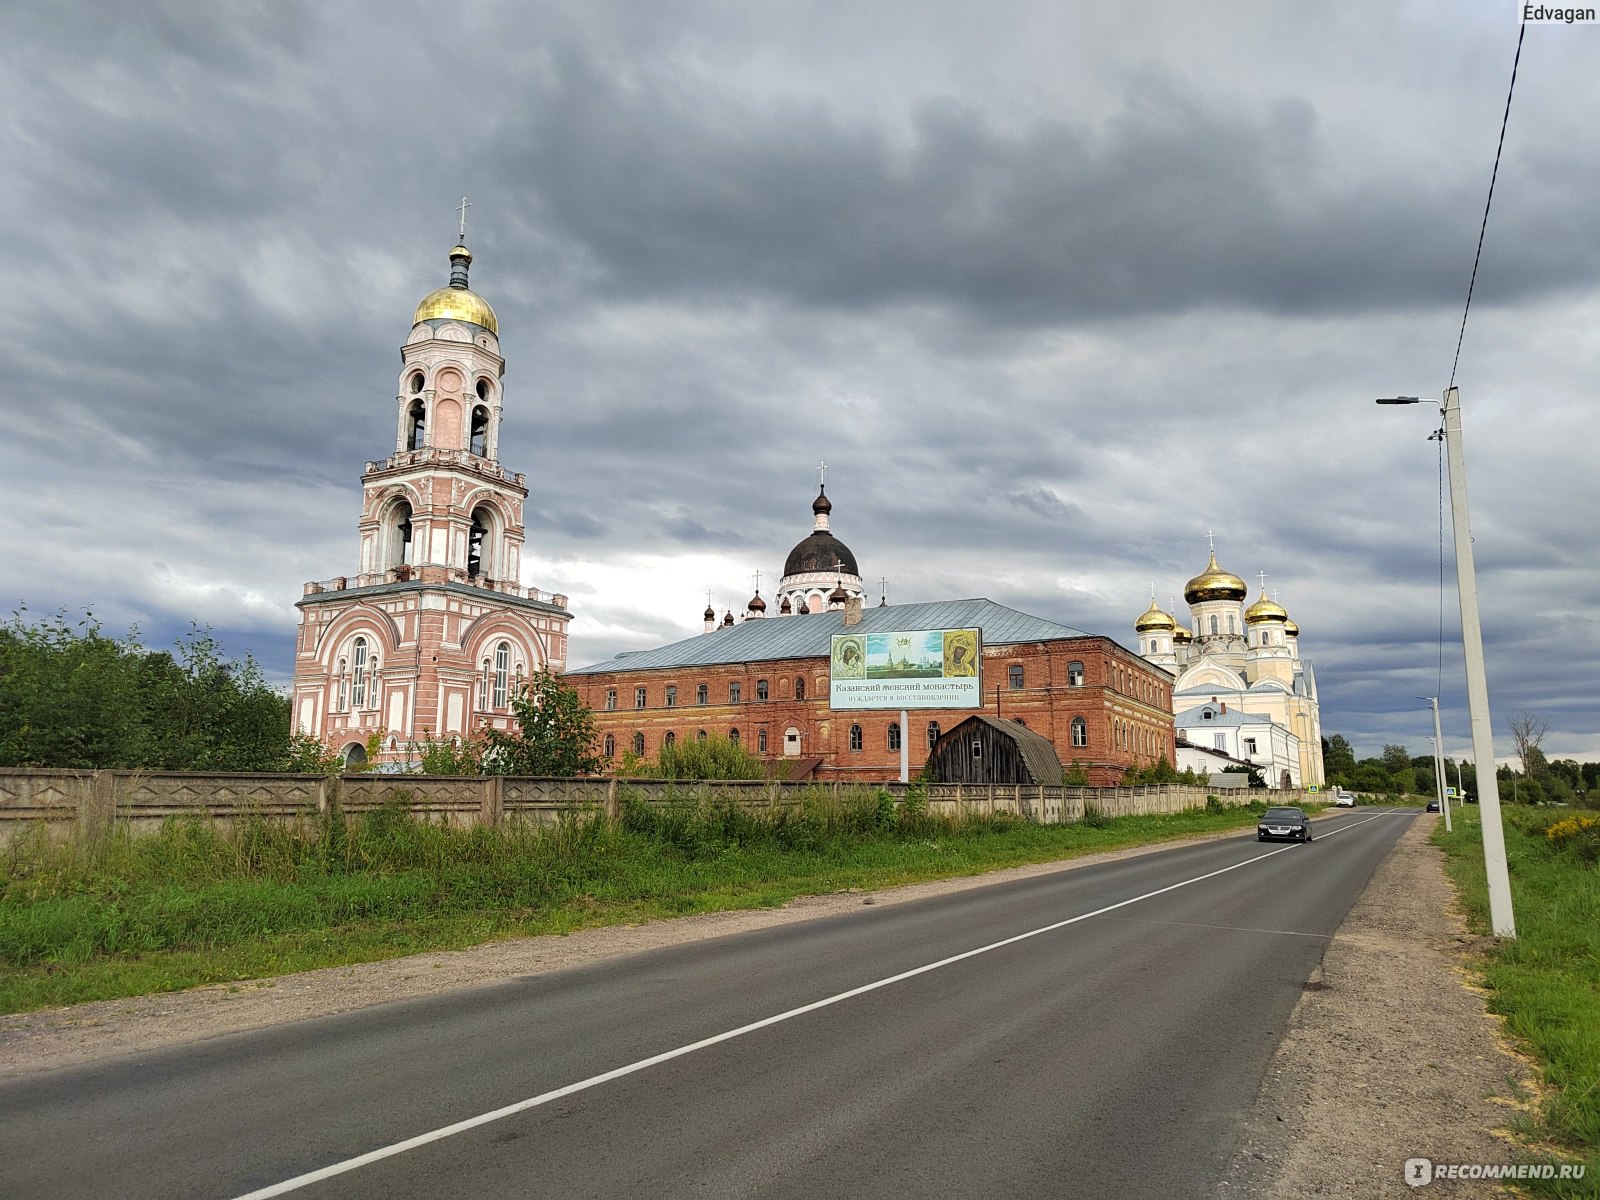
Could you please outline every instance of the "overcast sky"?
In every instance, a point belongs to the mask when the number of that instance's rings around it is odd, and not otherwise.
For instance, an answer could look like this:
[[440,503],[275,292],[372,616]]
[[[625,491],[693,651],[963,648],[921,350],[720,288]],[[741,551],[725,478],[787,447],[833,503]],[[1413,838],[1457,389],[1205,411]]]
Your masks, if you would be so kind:
[[[791,545],[809,531],[818,460],[827,459],[835,530],[893,603],[980,596],[1135,645],[1132,623],[1155,589],[1163,608],[1206,563],[1208,530],[1224,567],[1278,591],[1318,672],[1325,726],[1371,754],[1390,741],[1427,754],[1431,720],[1416,697],[1441,692],[1448,754],[1469,748],[1452,559],[1447,561],[1441,686],[1438,409],[1374,407],[1378,394],[1440,395],[1448,381],[1518,33],[1512,0],[1317,4],[1148,2],[652,3],[127,3],[0,6],[0,278],[12,297],[0,326],[5,436],[0,442],[0,573],[7,605],[84,611],[161,646],[196,620],[286,683],[302,582],[355,571],[362,464],[392,452],[398,353],[417,300],[446,281],[460,195],[471,196],[472,285],[497,309],[507,370],[501,457],[531,488],[523,582],[571,596],[573,666],[697,633],[706,597],[742,612],[759,569],[768,595]],[[1547,717],[1551,757],[1600,758],[1595,369],[1600,365],[1600,26],[1530,26],[1460,368],[1484,632],[1499,753],[1520,710]]]

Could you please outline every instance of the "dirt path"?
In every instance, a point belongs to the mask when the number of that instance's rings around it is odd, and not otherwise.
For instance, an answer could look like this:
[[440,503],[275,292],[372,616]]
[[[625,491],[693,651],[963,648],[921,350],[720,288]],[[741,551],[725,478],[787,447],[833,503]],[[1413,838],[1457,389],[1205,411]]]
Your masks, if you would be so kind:
[[[1513,1114],[1490,1097],[1509,1095],[1526,1070],[1501,1047],[1498,1024],[1486,1015],[1481,998],[1466,987],[1457,964],[1467,948],[1439,852],[1426,841],[1435,818],[1415,820],[1331,941],[1321,969],[1305,993],[1269,1071],[1240,1154],[1218,1197],[1380,1197],[1413,1195],[1401,1178],[1404,1160],[1419,1155],[1443,1162],[1509,1162],[1509,1145],[1489,1132]],[[426,953],[395,960],[313,971],[267,980],[0,1017],[0,1076],[11,1077],[454,989],[569,967],[616,955],[931,896],[1158,851],[1152,846],[871,893],[846,893],[797,899],[780,909],[738,911],[493,943],[464,951]],[[1417,1194],[1428,1196],[1484,1196],[1491,1185],[1440,1182]]]

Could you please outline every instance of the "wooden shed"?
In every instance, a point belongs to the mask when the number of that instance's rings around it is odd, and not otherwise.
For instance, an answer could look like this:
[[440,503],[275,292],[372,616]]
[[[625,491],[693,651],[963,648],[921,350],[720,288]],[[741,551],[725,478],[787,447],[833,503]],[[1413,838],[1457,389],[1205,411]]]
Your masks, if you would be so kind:
[[979,714],[967,718],[940,736],[930,750],[927,766],[931,780],[942,783],[1035,784],[1060,785],[1064,771],[1054,747],[1048,739],[1017,722]]

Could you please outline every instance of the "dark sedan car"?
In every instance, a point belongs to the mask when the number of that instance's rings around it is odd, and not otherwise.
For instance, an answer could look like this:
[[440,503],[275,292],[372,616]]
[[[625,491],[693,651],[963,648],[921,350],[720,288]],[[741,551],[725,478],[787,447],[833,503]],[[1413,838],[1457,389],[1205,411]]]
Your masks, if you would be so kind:
[[1313,838],[1310,819],[1302,808],[1295,807],[1273,807],[1266,810],[1258,823],[1258,841],[1264,841],[1277,839],[1310,842]]

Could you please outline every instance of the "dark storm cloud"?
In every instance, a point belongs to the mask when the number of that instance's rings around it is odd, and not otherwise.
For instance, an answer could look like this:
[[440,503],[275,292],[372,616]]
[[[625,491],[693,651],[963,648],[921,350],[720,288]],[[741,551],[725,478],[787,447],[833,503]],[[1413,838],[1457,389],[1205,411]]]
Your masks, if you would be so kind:
[[[758,104],[688,89],[681,79],[645,72],[623,83],[576,47],[563,47],[499,145],[506,161],[530,180],[545,220],[581,244],[613,292],[669,294],[712,288],[766,291],[814,304],[862,307],[909,301],[958,304],[980,319],[1037,323],[1225,304],[1278,312],[1350,312],[1454,300],[1463,290],[1462,255],[1476,215],[1471,204],[1450,203],[1456,180],[1412,179],[1404,190],[1353,161],[1303,98],[1282,95],[1267,102],[1193,93],[1177,76],[1147,76],[1114,116],[1096,125],[1041,118],[1020,129],[1002,128],[980,106],[941,98],[919,106],[904,146],[879,125],[838,115],[821,101]],[[1571,285],[1591,275],[1600,251],[1579,166],[1561,161],[1544,174],[1540,208],[1512,214],[1502,236],[1525,248],[1496,280],[1500,301]],[[1536,233],[1548,224],[1568,231],[1559,249]]]

